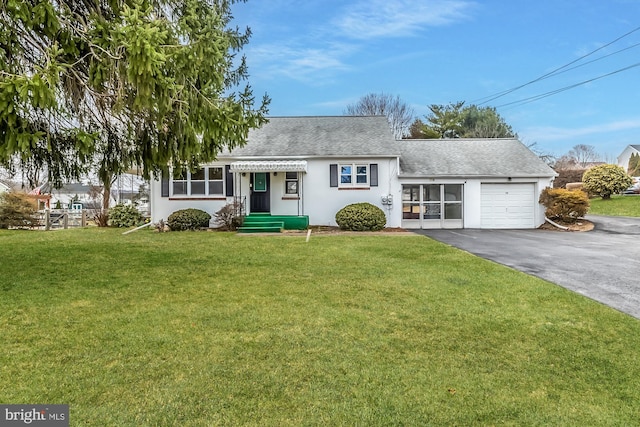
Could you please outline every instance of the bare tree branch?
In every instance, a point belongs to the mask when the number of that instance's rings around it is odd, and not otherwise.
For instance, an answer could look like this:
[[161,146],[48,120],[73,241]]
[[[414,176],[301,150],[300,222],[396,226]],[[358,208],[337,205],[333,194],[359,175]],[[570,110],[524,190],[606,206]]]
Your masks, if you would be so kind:
[[414,118],[414,110],[398,97],[382,93],[379,94],[371,93],[362,97],[357,103],[348,105],[344,111],[344,115],[359,116],[378,115],[382,115],[386,116],[395,138],[400,139],[409,134],[409,129]]

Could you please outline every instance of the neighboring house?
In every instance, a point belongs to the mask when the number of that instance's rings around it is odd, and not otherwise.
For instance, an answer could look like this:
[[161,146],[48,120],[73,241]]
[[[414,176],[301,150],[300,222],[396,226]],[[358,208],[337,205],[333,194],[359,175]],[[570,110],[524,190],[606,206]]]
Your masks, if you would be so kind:
[[12,189],[9,186],[1,182],[0,183],[0,194],[7,192],[8,192]]
[[243,201],[246,213],[270,213],[274,215],[308,216],[310,225],[335,225],[335,213],[350,203],[368,202],[381,208],[386,213],[387,227],[420,228],[535,228],[544,222],[544,209],[538,202],[540,191],[552,183],[556,173],[517,139],[394,140],[385,117],[273,117],[262,128],[251,130],[246,146],[220,153],[216,162],[205,165],[198,171],[152,181],[150,189],[152,222],[164,221],[174,211],[187,208],[199,208],[212,215],[228,203]]
[[88,184],[80,183],[68,183],[57,189],[49,187],[49,192],[51,196],[50,205],[51,208],[55,208],[58,203],[58,201],[62,209],[80,209],[85,208],[88,206],[99,206],[99,202],[96,201],[95,196],[92,191],[93,186]]
[[628,145],[623,151],[617,158],[617,164],[622,167],[623,167],[626,172],[628,169],[629,161],[632,154],[640,154],[640,145]]
[[[39,200],[40,208],[54,208],[59,205],[63,209],[101,208],[102,204],[102,185],[92,185],[89,181],[81,183],[66,183],[60,188],[53,188],[48,182],[30,191],[30,194]],[[114,206],[119,203],[128,204],[132,204],[137,203],[136,200],[141,197],[141,188],[143,191],[146,185],[144,180],[136,175],[128,174],[123,174],[113,183],[111,191],[111,197],[109,201],[109,206]]]

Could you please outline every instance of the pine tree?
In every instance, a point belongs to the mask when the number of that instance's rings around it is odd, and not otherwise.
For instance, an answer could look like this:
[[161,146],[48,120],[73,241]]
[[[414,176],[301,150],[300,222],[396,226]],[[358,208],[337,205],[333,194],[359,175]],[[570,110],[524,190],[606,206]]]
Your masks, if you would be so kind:
[[115,176],[133,167],[141,169],[147,178],[171,165],[177,168],[190,168],[214,158],[220,150],[244,144],[249,130],[264,124],[269,100],[266,94],[257,108],[250,86],[240,87],[247,78],[245,59],[236,57],[250,37],[250,29],[242,31],[228,27],[232,19],[230,6],[242,0],[30,0],[0,0],[0,165],[18,161],[25,170],[45,169],[52,183],[59,186],[65,180],[76,179],[93,165],[107,191]]

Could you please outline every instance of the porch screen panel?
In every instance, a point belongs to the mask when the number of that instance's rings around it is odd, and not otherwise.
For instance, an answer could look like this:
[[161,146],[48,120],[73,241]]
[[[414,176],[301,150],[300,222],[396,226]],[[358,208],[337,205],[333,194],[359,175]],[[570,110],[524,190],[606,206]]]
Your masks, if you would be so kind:
[[460,184],[444,184],[444,219],[462,219],[462,192],[463,186]]
[[423,185],[424,214],[424,219],[441,219],[441,202],[440,185],[438,184]]
[[404,185],[403,188],[402,198],[403,202],[403,219],[419,219],[420,215],[420,185]]

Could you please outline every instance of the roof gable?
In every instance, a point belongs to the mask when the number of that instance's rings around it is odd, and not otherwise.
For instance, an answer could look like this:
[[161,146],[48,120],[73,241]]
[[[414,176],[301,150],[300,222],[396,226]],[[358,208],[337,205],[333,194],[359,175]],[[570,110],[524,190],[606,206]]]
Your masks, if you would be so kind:
[[357,157],[374,156],[397,157],[398,151],[395,147],[396,142],[387,121],[384,116],[325,116],[321,117],[275,117],[269,118],[269,122],[258,129],[252,129],[249,133],[247,142],[245,146],[221,153],[219,157],[261,157],[265,158],[274,157],[282,158],[301,157]]
[[416,176],[487,177],[491,176],[500,177],[552,177],[557,174],[536,155],[518,140],[511,138],[497,139],[442,139],[420,140],[403,140],[397,142],[401,152],[400,164],[401,176]]

